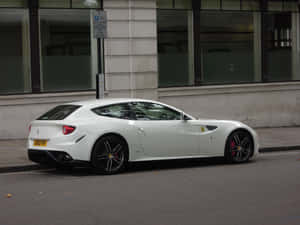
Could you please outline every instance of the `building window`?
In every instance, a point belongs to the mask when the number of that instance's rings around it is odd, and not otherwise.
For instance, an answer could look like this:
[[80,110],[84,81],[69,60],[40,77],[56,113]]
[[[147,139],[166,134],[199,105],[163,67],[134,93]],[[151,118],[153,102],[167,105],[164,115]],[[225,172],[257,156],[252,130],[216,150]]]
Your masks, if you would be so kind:
[[221,0],[204,0],[202,1],[201,2],[201,9],[221,9]]
[[29,36],[29,31],[28,10],[22,9],[0,9],[0,65],[1,71],[0,94],[9,93],[19,93],[30,92],[30,59]]
[[298,11],[298,0],[268,0],[267,5],[269,11]]
[[229,10],[240,10],[242,5],[242,1],[238,0],[223,0],[222,5],[222,9]]
[[186,86],[194,84],[193,58],[193,51],[192,12],[189,10],[158,10],[158,40],[159,74],[159,87],[180,86]]
[[18,8],[22,8],[27,6],[26,2],[27,4],[27,1],[25,0],[1,0],[0,3],[0,8],[3,7],[9,7],[14,8],[14,7]]
[[100,0],[39,0],[39,4],[40,8],[99,8],[100,6]]
[[260,8],[260,0],[201,0],[201,9],[207,10],[205,9],[212,10],[259,10]]
[[243,10],[256,11],[260,10],[260,4],[261,0],[242,0],[241,3],[241,9]]
[[157,3],[158,8],[163,9],[191,9],[192,7],[192,1],[190,0],[159,0]]
[[194,85],[194,58],[193,54],[194,50],[193,45],[193,26],[192,1],[190,0],[162,0],[158,2],[158,7],[163,9],[157,11],[158,19],[158,47],[159,69],[159,87],[184,86]]
[[292,37],[291,33],[292,31],[291,14],[273,13],[268,13],[264,14],[265,29],[264,30],[264,50],[265,64],[264,62],[265,70],[265,77],[266,81],[283,81],[292,80]]
[[202,83],[228,83],[251,82],[255,81],[254,66],[254,38],[253,17],[253,13],[221,12],[201,12],[200,17],[200,29],[201,63]]
[[40,11],[40,27],[41,49],[41,76],[42,90],[47,91],[85,90],[92,89],[92,71],[91,48],[90,11],[84,10],[64,10],[42,9]]

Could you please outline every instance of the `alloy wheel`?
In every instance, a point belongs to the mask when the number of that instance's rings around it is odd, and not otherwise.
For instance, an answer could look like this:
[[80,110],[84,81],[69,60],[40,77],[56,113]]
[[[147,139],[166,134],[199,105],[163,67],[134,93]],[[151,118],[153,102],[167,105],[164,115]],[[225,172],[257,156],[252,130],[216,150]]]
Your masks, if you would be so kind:
[[230,155],[227,157],[231,160],[229,161],[238,162],[245,162],[249,160],[253,151],[253,143],[251,137],[248,132],[242,131],[236,131],[230,136],[227,148],[230,150],[226,153]]
[[122,170],[127,161],[127,147],[125,143],[117,137],[112,136],[108,136],[101,139],[96,145],[95,151],[93,153],[93,157],[92,162],[95,168],[100,172],[107,174],[111,174],[116,173]]

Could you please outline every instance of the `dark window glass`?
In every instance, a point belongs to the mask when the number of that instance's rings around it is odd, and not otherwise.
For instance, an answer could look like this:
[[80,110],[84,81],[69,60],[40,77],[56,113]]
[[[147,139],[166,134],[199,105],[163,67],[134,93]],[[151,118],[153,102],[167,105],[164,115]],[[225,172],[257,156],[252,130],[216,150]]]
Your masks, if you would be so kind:
[[113,105],[97,108],[91,110],[98,115],[108,117],[123,119],[134,119],[132,112],[131,112],[129,107],[128,104],[117,104]]
[[268,0],[267,5],[268,12],[269,11],[298,11],[298,0]]
[[62,120],[66,118],[74,112],[79,108],[82,106],[74,105],[61,105],[52,109],[37,119],[38,120]]
[[39,0],[39,4],[41,8],[99,8],[100,5],[99,0]]
[[157,0],[157,4],[158,8],[165,8],[169,9],[173,8],[178,9],[191,9],[192,7],[192,0]]
[[228,83],[251,82],[255,80],[254,71],[254,39],[253,14],[244,12],[243,13],[233,12],[201,12],[200,21],[200,33],[201,59],[202,79],[203,83]]
[[44,91],[56,91],[79,90],[87,90],[92,89],[92,73],[90,23],[90,15],[89,10],[45,10],[40,10],[40,28],[42,61],[41,66],[42,70],[41,79]]
[[100,6],[100,0],[72,0],[72,7],[75,8],[99,8]]
[[271,81],[275,81],[292,80],[292,33],[291,14],[268,13],[264,15],[264,19],[265,23],[264,30],[265,65],[265,76],[266,80]]
[[297,0],[284,0],[283,5],[283,10],[286,11],[295,11],[293,12],[299,11],[298,7],[299,1]]
[[22,0],[1,0],[0,3],[0,7],[23,7],[27,6],[26,2],[28,1]]
[[268,0],[268,10],[273,11],[282,11],[283,9],[283,0]]
[[29,28],[28,11],[21,9],[0,9],[0,69],[1,71],[0,94],[15,93],[20,93],[29,92],[31,87],[30,80],[30,58],[29,35]]
[[242,10],[258,10],[256,11],[260,10],[260,0],[243,0],[242,3]]
[[169,108],[159,104],[150,103],[142,102],[135,102],[137,103],[132,103],[130,104],[131,108],[135,115],[136,120],[180,120],[181,118],[181,113]]
[[193,47],[192,16],[192,12],[185,10],[158,10],[158,37],[159,71],[159,87],[181,86],[194,85],[193,56]]
[[241,10],[241,5],[242,1],[240,0],[222,0],[222,9],[229,10]]
[[201,3],[201,8],[204,9],[220,9],[221,7],[221,0],[202,0]]

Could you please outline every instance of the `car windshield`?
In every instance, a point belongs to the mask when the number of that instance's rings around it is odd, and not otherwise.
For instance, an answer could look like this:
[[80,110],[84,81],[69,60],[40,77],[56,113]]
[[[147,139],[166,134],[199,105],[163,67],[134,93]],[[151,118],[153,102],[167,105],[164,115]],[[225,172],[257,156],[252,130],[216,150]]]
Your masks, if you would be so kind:
[[76,105],[61,105],[52,109],[37,119],[38,120],[62,120],[66,118],[79,108],[82,106]]

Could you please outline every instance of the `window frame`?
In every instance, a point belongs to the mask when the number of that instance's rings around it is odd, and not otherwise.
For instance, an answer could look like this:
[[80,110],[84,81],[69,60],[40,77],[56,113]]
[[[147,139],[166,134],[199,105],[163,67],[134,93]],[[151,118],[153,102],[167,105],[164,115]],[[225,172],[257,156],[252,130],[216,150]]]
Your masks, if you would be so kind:
[[91,109],[90,110],[95,114],[102,117],[114,119],[126,120],[130,121],[128,120],[135,120],[135,116],[132,116],[132,111],[130,116],[129,117],[129,118],[113,117],[114,116],[101,115],[96,112],[96,110],[105,108],[110,107],[121,105],[127,105],[129,107],[129,111],[131,111],[131,109],[129,103],[131,102],[123,102],[121,103],[115,103],[102,106],[93,108]]
[[[42,115],[37,118],[36,120],[43,121],[51,121],[64,120],[76,111],[80,109],[82,106],[83,105],[66,104],[62,104],[64,105],[59,105],[51,109]],[[58,117],[58,116],[59,113],[63,113],[64,114],[60,116],[62,117]]]
[[[139,120],[137,119],[134,111],[133,112],[132,104],[135,103],[141,103],[146,104],[144,103],[151,104],[155,104],[165,108],[169,110],[177,113],[181,116],[182,113],[185,118],[185,120],[193,120],[193,118],[187,114],[181,111],[179,111],[171,107],[156,102],[138,101],[127,101],[129,102],[115,103],[109,104],[104,106],[96,107],[95,107],[89,110],[91,111],[95,114],[102,117],[116,119],[136,121],[148,121],[146,122],[153,121],[179,121],[183,120],[181,118],[178,120]],[[95,110],[108,107],[115,106],[117,105],[128,105],[129,108],[131,113],[129,119],[125,118],[113,117],[102,115],[99,114],[95,112]]]
[[[181,119],[181,114],[183,114],[179,111],[169,107],[165,106],[165,105],[154,102],[138,101],[133,102],[129,103],[129,105],[131,109],[135,115],[135,120],[140,121],[180,121]],[[132,103],[133,105],[134,103],[137,104],[148,104],[157,105],[164,108],[165,109],[170,111],[171,112],[178,113],[179,117],[179,119],[171,119],[173,120],[169,119],[167,120],[165,119],[157,119],[153,120],[155,119],[144,120],[140,120],[136,118],[136,115],[132,107]],[[188,116],[187,116],[188,118],[190,117]]]

